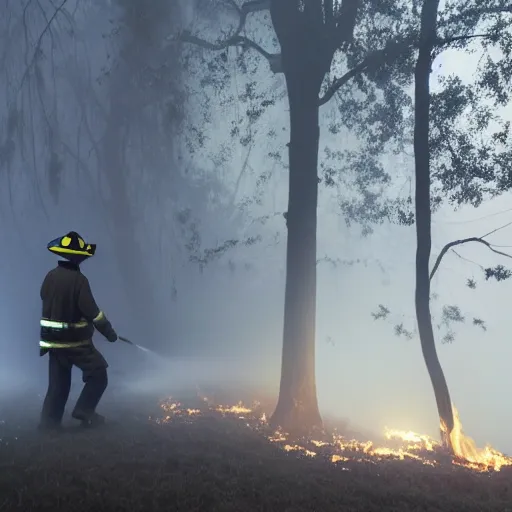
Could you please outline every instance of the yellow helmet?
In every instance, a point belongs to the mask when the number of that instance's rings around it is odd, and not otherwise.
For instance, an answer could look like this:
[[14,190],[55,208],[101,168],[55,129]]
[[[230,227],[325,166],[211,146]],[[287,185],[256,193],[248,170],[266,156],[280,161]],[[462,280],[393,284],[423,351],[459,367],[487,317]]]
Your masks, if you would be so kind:
[[63,236],[55,239],[48,243],[47,247],[52,253],[57,254],[73,262],[80,262],[94,255],[96,250],[96,244],[87,244],[84,240],[77,232],[72,231]]

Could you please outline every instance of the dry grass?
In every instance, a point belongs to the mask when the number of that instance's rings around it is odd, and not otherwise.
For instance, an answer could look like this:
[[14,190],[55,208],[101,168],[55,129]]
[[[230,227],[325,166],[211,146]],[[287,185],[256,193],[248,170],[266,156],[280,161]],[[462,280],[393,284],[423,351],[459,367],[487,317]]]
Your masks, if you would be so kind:
[[0,431],[0,512],[141,511],[231,511],[235,512],[264,511],[397,511],[459,511],[463,512],[512,511],[512,473],[505,471],[492,475],[475,473],[448,465],[444,468],[433,468],[412,462],[382,462],[377,464],[347,463],[337,467],[324,459],[301,457],[294,453],[285,453],[237,420],[212,416],[200,417],[192,421],[178,420],[166,425],[156,425],[147,421],[147,411],[128,403],[118,403],[115,410],[117,420],[101,429],[90,431],[71,429],[57,435],[41,434],[34,431],[32,420],[24,413],[4,412]]

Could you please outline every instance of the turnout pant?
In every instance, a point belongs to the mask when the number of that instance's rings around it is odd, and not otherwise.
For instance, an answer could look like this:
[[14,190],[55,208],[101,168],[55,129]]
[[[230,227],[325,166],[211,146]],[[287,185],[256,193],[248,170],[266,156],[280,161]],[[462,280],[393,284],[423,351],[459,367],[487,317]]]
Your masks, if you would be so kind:
[[71,385],[72,367],[77,366],[82,372],[84,386],[73,411],[73,415],[84,419],[92,416],[108,384],[107,372],[108,364],[102,355],[91,342],[89,345],[73,348],[49,349],[49,383],[47,392],[44,402],[41,417],[42,424],[51,425],[57,425],[61,423],[67,401],[69,396]]

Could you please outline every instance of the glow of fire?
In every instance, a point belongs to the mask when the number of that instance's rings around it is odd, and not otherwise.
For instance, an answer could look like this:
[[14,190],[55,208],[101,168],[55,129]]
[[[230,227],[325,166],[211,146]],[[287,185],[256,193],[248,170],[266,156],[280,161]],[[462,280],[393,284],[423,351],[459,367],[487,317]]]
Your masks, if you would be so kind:
[[[289,435],[281,430],[270,432],[266,415],[260,409],[260,404],[256,403],[249,407],[240,402],[234,405],[221,405],[213,406],[207,398],[203,398],[207,410],[184,408],[180,403],[170,398],[161,402],[160,406],[164,413],[161,418],[149,418],[162,425],[178,418],[191,418],[206,413],[214,413],[238,418],[245,421],[248,427],[262,432],[269,442],[277,444],[286,452],[297,452],[309,457],[316,457],[320,449],[330,455],[330,459],[333,464],[350,461],[363,462],[374,462],[386,459],[404,460],[409,458],[425,465],[434,466],[439,464],[437,457],[442,451],[441,443],[429,436],[410,431],[385,429],[384,436],[387,441],[395,446],[375,446],[371,440],[363,442],[353,439],[348,439],[336,433],[330,435],[327,440],[310,439],[294,442]],[[512,466],[512,458],[505,455],[490,446],[481,449],[476,446],[474,440],[464,434],[457,409],[453,406],[454,420],[454,428],[450,436],[454,452],[453,464],[481,472],[490,471],[498,471],[505,466]],[[440,428],[446,432],[446,428],[442,424]],[[347,467],[341,469],[348,471]]]

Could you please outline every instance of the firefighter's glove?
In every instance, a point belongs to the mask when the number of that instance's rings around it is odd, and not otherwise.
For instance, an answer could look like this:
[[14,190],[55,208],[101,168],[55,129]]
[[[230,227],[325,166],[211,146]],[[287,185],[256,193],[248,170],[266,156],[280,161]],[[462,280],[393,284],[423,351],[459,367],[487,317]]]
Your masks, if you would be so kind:
[[112,329],[108,336],[106,337],[108,341],[112,343],[117,341],[118,340],[118,336],[116,332]]

